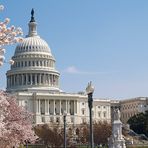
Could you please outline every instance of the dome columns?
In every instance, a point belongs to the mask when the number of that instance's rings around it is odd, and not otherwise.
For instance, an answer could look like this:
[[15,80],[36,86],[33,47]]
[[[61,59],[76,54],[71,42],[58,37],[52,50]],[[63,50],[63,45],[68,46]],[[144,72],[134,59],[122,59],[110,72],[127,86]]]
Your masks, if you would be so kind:
[[55,68],[55,61],[52,59],[32,59],[34,58],[27,60],[29,59],[22,59],[24,60],[20,59],[16,61],[15,61],[14,65],[11,66],[12,69],[17,68],[21,68],[26,67],[30,68],[31,67],[37,67],[41,68],[39,67],[44,68]]
[[45,85],[46,86],[50,86],[57,87],[59,85],[58,82],[59,76],[54,74],[38,73],[40,74],[32,73],[26,73],[22,74],[15,74],[7,76],[8,80],[7,78],[7,88],[10,88],[14,86],[18,87],[19,86],[29,85],[34,86],[41,86],[39,85],[43,86]]

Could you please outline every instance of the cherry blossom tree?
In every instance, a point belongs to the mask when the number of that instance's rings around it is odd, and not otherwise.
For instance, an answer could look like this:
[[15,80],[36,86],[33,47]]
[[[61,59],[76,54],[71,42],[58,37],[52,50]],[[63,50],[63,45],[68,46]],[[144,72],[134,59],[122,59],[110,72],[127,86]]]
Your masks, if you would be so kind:
[[21,106],[19,106],[16,102],[16,101],[15,97],[3,91],[0,91],[0,148],[12,148],[12,146],[17,147],[21,144],[25,144],[25,141],[33,142],[35,141],[37,137],[36,137],[32,127],[32,114],[30,113]]
[[[8,19],[7,17],[4,21],[0,21],[0,66],[2,66],[4,62],[5,58],[4,56],[5,52],[5,49],[3,47],[6,45],[18,42],[21,42],[22,40],[23,39],[20,37],[18,36],[24,34],[22,33],[22,29],[20,27],[16,28],[14,27],[16,26],[11,25],[13,26],[8,27],[8,25],[10,21],[9,17]],[[0,11],[3,11],[4,7],[3,5],[0,5]],[[10,60],[9,63],[12,64],[15,62],[12,60]]]

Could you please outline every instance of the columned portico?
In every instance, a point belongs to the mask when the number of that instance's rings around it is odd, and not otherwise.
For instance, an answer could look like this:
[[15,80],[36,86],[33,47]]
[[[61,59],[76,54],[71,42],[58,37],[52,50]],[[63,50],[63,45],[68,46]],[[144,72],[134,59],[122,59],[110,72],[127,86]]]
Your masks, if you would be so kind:
[[[54,118],[53,119],[53,122],[56,122],[57,117],[59,117],[59,121],[57,122],[62,122],[63,114],[64,111],[67,111],[70,118],[68,118],[69,123],[70,122],[74,122],[74,117],[75,119],[74,115],[76,115],[75,111],[76,107],[76,100],[70,100],[70,101],[66,99],[64,100],[56,99],[52,99],[52,100],[48,98],[39,98],[41,99],[36,99],[35,104],[35,113],[36,119],[35,117],[37,123],[38,122],[44,122],[49,123],[50,121],[50,117]],[[69,113],[68,111],[69,109]]]

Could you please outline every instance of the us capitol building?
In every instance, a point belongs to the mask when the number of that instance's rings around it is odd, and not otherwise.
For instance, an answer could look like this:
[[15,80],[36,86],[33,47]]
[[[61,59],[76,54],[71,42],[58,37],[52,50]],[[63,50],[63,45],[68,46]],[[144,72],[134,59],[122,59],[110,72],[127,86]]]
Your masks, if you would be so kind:
[[[38,35],[37,30],[37,24],[34,17],[34,12],[32,9],[31,15],[31,19],[28,25],[29,26],[29,30],[28,34],[24,40],[16,46],[15,52],[12,58],[14,61],[14,65],[12,65],[10,70],[8,70],[6,74],[7,78],[7,86],[6,90],[9,92],[14,93],[17,97],[18,102],[20,106],[24,106],[28,110],[34,114],[34,123],[37,124],[56,122],[59,123],[63,123],[63,114],[65,110],[67,113],[67,122],[70,124],[80,124],[86,122],[88,122],[89,118],[88,99],[86,94],[73,94],[64,92],[60,89],[59,84],[60,73],[56,69],[55,65],[56,61],[52,54],[51,50],[46,41],[45,41]],[[112,114],[112,108],[120,105],[120,101],[117,100],[115,101],[107,99],[96,99],[95,97],[93,104],[93,113],[92,111],[93,120],[100,121],[105,121],[110,122]]]

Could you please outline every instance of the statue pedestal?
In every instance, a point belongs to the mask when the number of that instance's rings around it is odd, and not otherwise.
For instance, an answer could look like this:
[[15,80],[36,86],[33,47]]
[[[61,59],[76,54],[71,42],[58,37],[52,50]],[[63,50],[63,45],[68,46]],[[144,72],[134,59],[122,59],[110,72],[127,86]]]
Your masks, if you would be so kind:
[[109,148],[126,148],[125,141],[122,134],[122,121],[121,123],[120,118],[117,118],[113,121],[112,126],[112,134],[110,138],[108,140]]

